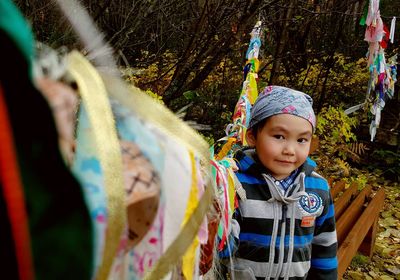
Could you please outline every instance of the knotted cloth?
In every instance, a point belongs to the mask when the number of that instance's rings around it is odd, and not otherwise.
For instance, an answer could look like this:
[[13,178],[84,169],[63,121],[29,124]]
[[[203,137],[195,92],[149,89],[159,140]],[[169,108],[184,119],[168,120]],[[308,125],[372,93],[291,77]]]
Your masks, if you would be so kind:
[[279,86],[267,86],[259,96],[251,110],[251,117],[248,129],[250,129],[263,120],[269,117],[280,114],[291,114],[302,118],[310,122],[315,131],[316,118],[312,107],[313,101],[311,97],[305,93],[288,88]]

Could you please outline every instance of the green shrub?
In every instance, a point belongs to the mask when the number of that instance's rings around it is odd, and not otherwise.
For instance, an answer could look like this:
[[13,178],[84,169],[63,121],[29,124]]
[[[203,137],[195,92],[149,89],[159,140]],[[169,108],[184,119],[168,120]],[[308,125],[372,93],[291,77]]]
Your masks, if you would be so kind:
[[343,149],[345,145],[351,142],[356,141],[356,135],[351,131],[357,124],[357,119],[347,116],[341,108],[336,108],[330,106],[330,107],[322,109],[317,118],[317,122],[316,135],[319,137],[322,150],[329,155],[333,155],[337,153],[344,161],[347,157],[346,151],[347,150]]
[[356,135],[351,131],[357,124],[357,119],[347,116],[341,108],[329,107],[324,107],[318,115],[317,120],[316,135],[319,139],[319,146],[317,153],[314,157],[317,161],[321,172],[325,177],[338,176],[349,177],[351,172],[351,168],[349,164],[346,160],[354,154],[349,148],[349,143],[355,141],[356,141]]

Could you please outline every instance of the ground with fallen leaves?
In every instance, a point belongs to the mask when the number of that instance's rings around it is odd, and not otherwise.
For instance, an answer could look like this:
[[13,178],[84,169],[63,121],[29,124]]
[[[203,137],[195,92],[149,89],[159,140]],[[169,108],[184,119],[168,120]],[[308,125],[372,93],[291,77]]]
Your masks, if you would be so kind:
[[368,257],[360,255],[356,255],[342,279],[351,279],[386,280],[393,279],[400,280],[400,186],[398,182],[383,181],[380,187],[379,180],[373,184],[375,188],[382,187],[385,189],[385,204],[380,214],[380,218],[378,222],[379,226],[378,232],[376,237],[376,241],[374,254],[371,261]]

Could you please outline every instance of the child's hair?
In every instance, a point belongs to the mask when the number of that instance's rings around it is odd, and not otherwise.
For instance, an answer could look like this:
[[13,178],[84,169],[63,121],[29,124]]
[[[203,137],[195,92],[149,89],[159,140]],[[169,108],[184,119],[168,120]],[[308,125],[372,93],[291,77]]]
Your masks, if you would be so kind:
[[257,139],[257,133],[262,130],[268,119],[269,118],[264,118],[264,119],[258,122],[250,128],[247,129],[250,129],[255,139]]
[[256,135],[258,130],[262,129],[267,119],[272,116],[280,114],[291,114],[302,118],[310,122],[314,132],[315,130],[316,118],[312,107],[313,101],[311,97],[305,93],[288,88],[279,86],[267,86],[260,94],[253,106],[251,110],[251,116],[248,128]]

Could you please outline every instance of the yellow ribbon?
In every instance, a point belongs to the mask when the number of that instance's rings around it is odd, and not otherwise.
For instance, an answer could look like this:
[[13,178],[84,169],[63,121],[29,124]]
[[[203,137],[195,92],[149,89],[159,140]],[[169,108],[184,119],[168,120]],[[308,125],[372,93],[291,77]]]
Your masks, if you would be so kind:
[[[256,79],[257,73],[249,73],[248,76],[249,83],[248,87],[248,91],[247,93],[249,102],[253,105],[255,102],[258,96],[257,86],[257,82]],[[248,118],[251,116],[245,116]]]
[[[185,225],[189,219],[198,203],[198,185],[196,165],[195,159],[193,153],[189,152],[191,163],[192,169],[192,182],[188,202],[184,219],[182,225]],[[199,243],[198,236],[196,235],[192,243],[186,252],[182,259],[182,271],[184,276],[186,280],[192,280],[193,276],[195,261],[195,252],[197,247]]]
[[221,149],[215,158],[215,160],[219,161],[223,159],[231,150],[234,144],[236,143],[237,139],[234,137],[229,137],[227,141]]
[[235,176],[231,166],[230,168],[226,168],[228,177],[228,191],[229,203],[231,214],[234,212],[235,194],[236,193],[235,189],[235,185],[234,176]]
[[108,209],[107,229],[104,249],[102,263],[96,279],[107,279],[109,273],[115,256],[117,251],[126,220],[125,197],[125,193],[123,185],[121,153],[113,116],[107,95],[106,89],[101,78],[93,66],[77,51],[72,51],[68,57],[68,68],[69,72],[74,78],[78,85],[79,91],[95,136],[96,147],[104,176],[104,181],[107,198],[107,211]]

